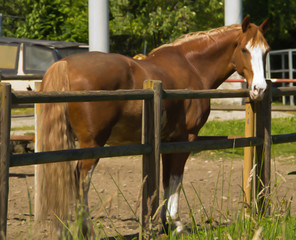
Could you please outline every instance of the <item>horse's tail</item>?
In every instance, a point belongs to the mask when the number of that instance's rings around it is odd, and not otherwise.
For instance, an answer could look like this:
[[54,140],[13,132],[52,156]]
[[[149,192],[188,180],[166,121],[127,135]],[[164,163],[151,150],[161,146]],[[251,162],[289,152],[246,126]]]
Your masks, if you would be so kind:
[[[35,212],[36,220],[43,221],[49,216],[53,217],[55,225],[59,223],[59,219],[66,220],[69,216],[69,207],[74,198],[75,188],[75,182],[74,169],[77,162],[62,162],[58,163],[42,164],[37,166],[36,177],[36,191]],[[59,150],[73,148],[75,144],[74,140],[74,136],[69,123],[67,115],[68,103],[48,103],[46,104],[40,104],[40,113],[37,122],[38,131],[37,132],[37,148],[38,152]],[[44,91],[65,91],[69,90],[69,82],[66,61],[59,61],[52,65],[48,70],[43,78],[41,90]]]

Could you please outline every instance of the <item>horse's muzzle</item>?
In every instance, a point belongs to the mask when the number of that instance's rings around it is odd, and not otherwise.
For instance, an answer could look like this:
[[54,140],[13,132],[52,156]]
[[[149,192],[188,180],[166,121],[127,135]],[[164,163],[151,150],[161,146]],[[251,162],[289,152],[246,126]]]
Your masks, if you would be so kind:
[[253,101],[261,101],[263,99],[265,91],[266,88],[258,88],[254,87],[254,89],[252,89],[249,91],[250,97]]

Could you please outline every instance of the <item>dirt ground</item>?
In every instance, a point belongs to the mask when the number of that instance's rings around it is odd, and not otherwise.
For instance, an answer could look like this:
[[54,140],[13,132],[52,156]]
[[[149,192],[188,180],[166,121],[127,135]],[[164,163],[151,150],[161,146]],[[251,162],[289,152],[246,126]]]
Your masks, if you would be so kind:
[[[98,226],[102,225],[107,236],[117,236],[117,232],[125,236],[138,234],[138,226],[134,212],[139,215],[138,203],[141,184],[141,157],[122,157],[120,158],[109,158],[101,159],[99,164],[95,170],[92,180],[93,184],[89,193],[89,203],[93,220]],[[230,221],[235,212],[242,208],[243,195],[241,190],[242,184],[243,159],[220,159],[215,153],[207,152],[191,156],[188,160],[185,170],[183,185],[185,193],[198,224],[206,221],[209,216],[220,223]],[[48,230],[40,231],[39,225],[35,226],[29,211],[34,212],[34,166],[10,168],[10,190],[9,195],[7,239],[50,239]],[[295,156],[273,158],[272,185],[275,185],[275,177],[277,182],[277,187],[273,187],[271,191],[274,195],[273,203],[284,203],[283,199],[288,200],[295,194],[296,186],[294,176],[287,176],[288,172],[295,170]],[[180,203],[180,216],[185,224],[190,227],[192,223],[190,218],[188,205],[182,192]],[[296,215],[296,206],[292,201],[292,215]]]

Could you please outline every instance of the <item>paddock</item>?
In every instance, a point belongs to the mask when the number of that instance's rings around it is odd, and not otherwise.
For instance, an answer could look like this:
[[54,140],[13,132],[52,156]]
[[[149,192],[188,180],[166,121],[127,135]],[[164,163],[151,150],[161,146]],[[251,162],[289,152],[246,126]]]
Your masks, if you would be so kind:
[[[89,94],[80,94],[79,98],[76,93],[55,94],[27,93],[10,93],[10,86],[6,84],[1,84],[1,99],[3,100],[1,104],[1,190],[1,230],[6,235],[6,228],[8,193],[8,187],[9,168],[19,166],[43,163],[48,162],[48,153],[44,153],[20,155],[10,155],[8,151],[10,127],[10,113],[11,103],[62,102],[66,100],[71,101],[86,101],[109,100],[128,100],[135,100],[144,99],[146,102],[146,114],[157,113],[159,108],[161,99],[179,98],[193,98],[244,97],[248,97],[248,91],[244,90],[220,91],[222,90],[204,91],[172,90],[162,90],[158,84],[150,83],[153,89],[140,90],[135,92],[126,90],[121,93],[117,94],[109,92],[92,92],[90,97]],[[277,136],[270,136],[270,112],[271,96],[294,95],[296,91],[294,87],[282,88],[272,91],[271,88],[266,101],[253,106],[252,102],[248,107],[255,111],[257,130],[256,135],[243,138],[215,140],[214,144],[208,140],[198,142],[189,144],[181,143],[176,144],[160,143],[154,133],[155,129],[159,125],[160,115],[156,114],[148,115],[152,121],[142,121],[148,123],[154,123],[149,128],[145,124],[143,132],[150,132],[151,138],[147,137],[143,137],[144,141],[141,145],[120,147],[112,147],[81,150],[69,150],[66,152],[54,152],[55,156],[59,156],[55,161],[60,161],[81,159],[92,156],[108,157],[122,155],[144,155],[143,166],[148,157],[153,157],[156,166],[151,170],[147,169],[149,173],[153,172],[155,176],[148,174],[154,183],[152,189],[148,190],[148,196],[151,196],[155,189],[159,189],[159,153],[167,152],[186,151],[195,151],[208,149],[256,146],[258,152],[262,151],[263,143],[265,146],[265,154],[263,158],[265,161],[265,166],[270,164],[270,145],[271,141],[275,144],[296,141],[296,134],[288,134]],[[258,109],[261,108],[268,111],[264,118],[260,121]],[[271,180],[266,175],[270,174],[270,167],[267,167],[266,173],[262,180],[267,184]],[[141,216],[145,216],[147,210],[143,204]],[[143,196],[143,202],[147,202],[147,197]],[[143,169],[143,176],[146,176],[145,167]],[[250,114],[254,117],[254,111]],[[258,128],[259,124],[264,127]],[[267,104],[265,108],[262,104]],[[254,132],[254,128],[249,132]],[[260,158],[260,154],[255,154]],[[263,130],[261,133],[258,129]]]
[[[193,155],[189,157],[185,170],[185,175],[183,183],[185,193],[189,203],[194,212],[197,224],[201,227],[208,227],[211,225],[206,223],[207,218],[205,212],[213,216],[213,220],[219,222],[220,218],[222,223],[229,224],[235,215],[236,209],[241,209],[243,197],[241,187],[243,164],[242,158],[224,158],[222,159],[211,151],[205,151],[197,155]],[[141,156],[129,156],[123,157],[105,158],[101,160],[99,167],[95,170],[89,195],[89,201],[92,219],[94,220],[99,228],[100,224],[105,230],[108,237],[117,236],[116,230],[128,239],[137,236],[139,231],[137,220],[131,210],[139,212],[138,204],[141,176]],[[30,227],[30,219],[35,218],[29,216],[30,210],[29,208],[28,189],[30,194],[32,205],[32,212],[34,209],[34,166],[26,166],[22,167],[15,167],[10,169],[10,193],[8,205],[8,216],[7,239],[28,239]],[[276,169],[278,175],[272,174],[272,183],[275,182],[274,175],[280,180],[281,185],[278,196],[285,199],[289,199],[296,191],[295,176],[285,176],[295,164],[295,157],[291,157],[281,158],[276,157],[275,164],[272,160],[272,173]],[[187,203],[182,192],[180,200],[180,214],[186,226],[191,228],[192,221],[190,217]],[[48,239],[49,229],[42,230],[32,227],[32,233],[41,235],[40,239]],[[296,209],[295,203],[292,203],[291,214],[295,217]],[[117,183],[128,202],[131,208],[128,205],[115,184]],[[196,189],[201,199],[203,206],[202,206],[194,189]],[[281,179],[280,175],[284,176],[286,183]],[[101,238],[106,237],[101,231]],[[114,177],[115,182],[111,179],[110,175]],[[225,219],[223,215],[227,216],[229,220]],[[229,215],[227,215],[227,207],[229,211]],[[224,184],[224,191],[221,190]],[[287,191],[288,195],[284,197]],[[99,200],[102,199],[103,204]]]

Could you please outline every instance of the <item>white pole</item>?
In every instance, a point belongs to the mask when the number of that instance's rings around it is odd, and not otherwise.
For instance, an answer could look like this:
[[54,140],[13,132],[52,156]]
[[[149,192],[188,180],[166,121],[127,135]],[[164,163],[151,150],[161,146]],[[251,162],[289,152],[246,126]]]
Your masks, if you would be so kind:
[[89,15],[89,51],[94,51],[109,52],[109,1],[107,0],[90,0],[88,1]]
[[[225,26],[227,26],[233,24],[241,24],[242,22],[242,0],[224,0],[224,14]],[[225,82],[218,88],[221,89],[235,89],[243,87],[241,83],[231,83]],[[233,104],[233,103],[241,105],[242,103],[241,99],[224,99],[220,101],[223,103],[229,103]],[[241,78],[241,76],[236,72],[228,78],[233,79]]]
[[242,20],[242,0],[225,0],[224,3],[224,11],[225,15],[224,16],[225,22],[225,26],[233,24],[241,24]]

